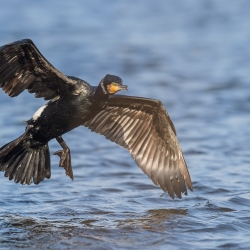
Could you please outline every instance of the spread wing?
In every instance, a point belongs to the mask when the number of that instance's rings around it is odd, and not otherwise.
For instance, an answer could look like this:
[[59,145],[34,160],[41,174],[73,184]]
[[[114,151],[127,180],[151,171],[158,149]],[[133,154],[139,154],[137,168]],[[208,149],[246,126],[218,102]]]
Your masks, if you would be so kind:
[[32,41],[28,39],[17,41],[0,47],[0,86],[9,96],[13,97],[18,95],[26,89],[31,93],[35,93],[35,97],[44,97],[45,101],[51,99],[63,93],[72,92],[76,86],[76,80],[68,77],[51,65],[43,56],[36,47]]
[[108,106],[94,117],[83,124],[85,126],[95,132],[103,135],[108,139],[127,149],[131,154],[137,164],[149,178],[153,181],[155,185],[160,185],[163,190],[168,192],[171,197],[174,198],[174,193],[181,199],[181,193],[187,194],[186,184],[191,191],[192,185],[188,169],[179,144],[174,126],[169,116],[162,103],[157,100],[128,96],[117,95],[111,96]]

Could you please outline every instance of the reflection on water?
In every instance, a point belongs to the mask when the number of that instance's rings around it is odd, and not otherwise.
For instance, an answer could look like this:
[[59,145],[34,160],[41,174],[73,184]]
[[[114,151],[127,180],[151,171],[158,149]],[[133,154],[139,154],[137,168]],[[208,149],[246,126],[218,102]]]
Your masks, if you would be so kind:
[[[138,236],[144,235],[144,240],[148,237],[147,230],[152,234],[156,234],[160,233],[161,237],[157,236],[155,240],[154,238],[153,245],[167,237],[166,233],[178,225],[177,219],[187,215],[187,210],[177,209],[156,209],[147,211],[144,215],[140,216],[135,213],[126,212],[117,219],[116,220],[115,215],[111,215],[108,221],[104,218],[94,219],[97,216],[107,215],[112,213],[100,211],[99,213],[92,214],[93,219],[90,219],[82,220],[73,214],[72,211],[63,211],[63,214],[73,218],[66,220],[59,220],[37,219],[15,215],[7,216],[2,224],[5,228],[9,228],[3,234],[5,239],[0,242],[7,245],[12,242],[20,247],[28,247],[35,241],[39,241],[40,244],[53,245],[55,241],[55,238],[60,241],[64,238],[70,239],[75,237],[82,241],[83,238],[90,238],[110,243],[129,244],[135,244],[135,238],[139,240]],[[131,236],[131,242],[127,242],[126,239],[130,233],[132,236],[135,232],[136,236],[133,240]],[[151,241],[146,244],[153,244],[150,238],[146,241]],[[103,234],[112,235],[111,239]],[[16,242],[17,235],[19,236],[20,240]],[[94,235],[90,235],[90,231],[95,232]],[[57,242],[55,246],[60,247]]]
[[167,230],[168,226],[166,226],[167,222],[170,222],[171,224],[169,229],[173,228],[172,227],[173,220],[178,217],[183,216],[187,213],[187,210],[167,209],[159,209],[157,210],[149,210],[146,214],[139,218],[133,218],[133,215],[130,215],[130,217],[131,218],[120,221],[119,220],[118,227],[135,228],[137,228],[145,230],[150,230],[159,232],[163,232]]
[[[75,179],[73,183],[58,166],[58,157],[52,156],[52,177],[39,185],[21,186],[9,181],[0,173],[0,249],[30,248],[47,249],[192,249],[250,249],[249,233],[250,229],[250,174],[249,170],[250,110],[249,74],[250,56],[249,2],[244,1],[192,1],[192,5],[183,1],[143,1],[129,2],[95,1],[53,2],[47,0],[40,2],[15,2],[15,9],[9,2],[0,8],[1,33],[0,45],[26,37],[32,38],[45,57],[66,74],[81,77],[95,86],[106,73],[120,75],[129,87],[128,94],[160,99],[167,109],[174,123],[193,180],[194,192],[190,192],[181,200],[173,200],[152,183],[133,162],[127,151],[82,127],[63,136],[71,150]],[[4,144],[20,135],[24,130],[23,120],[28,120],[44,101],[25,93],[12,99],[0,91],[0,145]],[[50,141],[50,152],[58,151],[59,147],[55,141]]]

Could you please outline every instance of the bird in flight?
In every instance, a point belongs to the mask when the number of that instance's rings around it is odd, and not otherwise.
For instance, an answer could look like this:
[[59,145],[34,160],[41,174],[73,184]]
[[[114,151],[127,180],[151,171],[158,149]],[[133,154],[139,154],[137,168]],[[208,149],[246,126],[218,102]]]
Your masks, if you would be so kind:
[[42,97],[49,101],[43,106],[38,109],[27,123],[24,134],[0,148],[0,171],[4,171],[6,177],[22,184],[38,184],[46,178],[50,178],[51,174],[50,155],[48,144],[50,140],[55,138],[63,149],[53,153],[60,157],[59,165],[65,169],[66,175],[73,179],[70,150],[61,136],[79,126],[84,126],[95,132],[105,136],[105,137],[128,150],[136,163],[149,178],[172,197],[176,196],[181,198],[183,193],[187,195],[187,187],[192,191],[192,183],[184,157],[176,135],[176,130],[165,108],[159,100],[123,95],[114,95],[117,91],[126,90],[127,86],[122,84],[122,79],[118,76],[107,74],[100,82],[98,86],[92,86],[85,81],[75,77],[65,75],[48,62],[30,39],[24,39],[0,47],[0,88],[11,97],[17,96],[27,89],[31,93],[35,93],[35,97]]

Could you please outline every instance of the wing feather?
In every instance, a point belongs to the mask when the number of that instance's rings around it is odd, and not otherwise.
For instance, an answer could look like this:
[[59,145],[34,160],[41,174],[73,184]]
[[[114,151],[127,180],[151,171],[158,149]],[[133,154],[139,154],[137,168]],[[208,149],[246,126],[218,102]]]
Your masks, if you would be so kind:
[[95,132],[103,135],[108,139],[127,149],[137,164],[142,170],[155,184],[160,186],[164,192],[168,192],[171,197],[174,198],[174,194],[181,199],[181,193],[187,194],[186,186],[193,191],[190,175],[179,144],[174,126],[167,112],[161,102],[156,100],[129,96],[116,95],[110,97],[108,106],[94,117],[82,124]]
[[63,74],[48,62],[36,47],[32,40],[28,39],[17,41],[0,47],[0,86],[6,94],[12,97],[17,96],[26,89],[31,93],[35,93],[35,97],[42,97],[47,100],[56,97],[62,93],[66,93],[68,92],[73,93],[77,88],[76,80]]

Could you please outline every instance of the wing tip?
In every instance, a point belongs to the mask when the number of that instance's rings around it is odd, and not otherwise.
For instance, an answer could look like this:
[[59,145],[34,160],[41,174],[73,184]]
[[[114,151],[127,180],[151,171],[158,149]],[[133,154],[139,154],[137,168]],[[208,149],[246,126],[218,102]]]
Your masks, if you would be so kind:
[[34,44],[32,40],[28,38],[23,38],[25,39],[21,39],[10,43],[8,43],[0,47],[0,50],[5,48],[8,47],[15,45],[25,44],[25,43],[29,44],[27,43],[34,45]]

